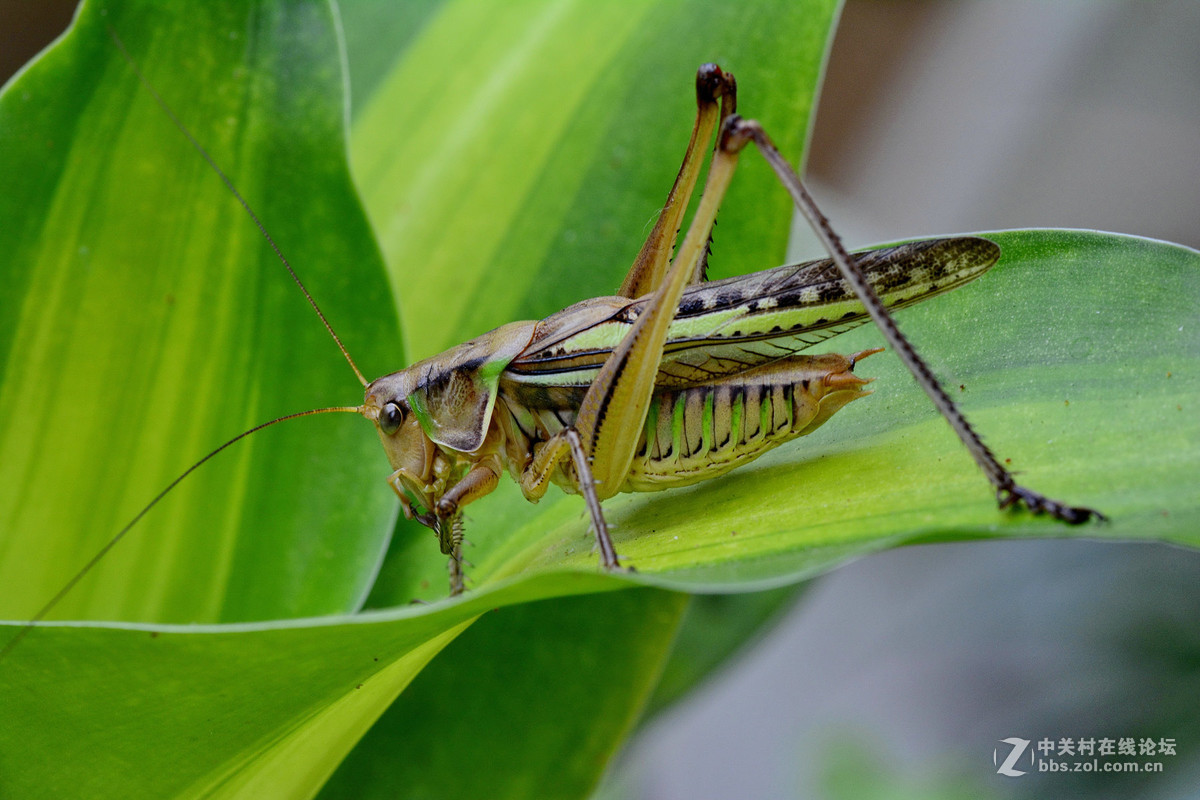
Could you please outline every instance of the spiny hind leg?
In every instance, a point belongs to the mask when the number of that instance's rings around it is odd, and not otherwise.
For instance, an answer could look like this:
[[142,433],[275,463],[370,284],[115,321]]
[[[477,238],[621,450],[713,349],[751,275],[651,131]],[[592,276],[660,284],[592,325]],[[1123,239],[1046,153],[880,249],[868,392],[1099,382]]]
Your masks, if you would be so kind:
[[[617,294],[624,297],[637,298],[655,291],[661,284],[666,273],[684,214],[696,184],[706,151],[719,121],[734,113],[736,105],[736,84],[732,75],[713,64],[703,64],[696,75],[697,116],[689,143],[675,181],[656,223],[629,271]],[[697,264],[691,283],[703,281],[706,260],[702,258]]]
[[1091,520],[1104,521],[1107,517],[1092,508],[1071,506],[1019,485],[1010,471],[1004,467],[985,444],[950,397],[944,390],[931,370],[902,333],[857,264],[847,253],[840,239],[814,201],[798,175],[774,145],[759,123],[734,116],[723,123],[719,146],[739,150],[751,141],[755,143],[793,199],[797,208],[805,215],[845,279],[852,287],[879,330],[956,433],[993,486],[1000,508],[1023,505],[1035,514],[1047,514],[1067,524],[1079,524]]
[[[617,494],[627,480],[646,421],[670,324],[675,316],[683,293],[703,260],[715,218],[737,164],[738,151],[720,148],[712,159],[704,189],[686,235],[660,286],[648,297],[638,317],[602,365],[582,399],[574,424],[567,434],[577,434],[578,441],[568,437],[581,492],[587,497],[597,529],[598,542],[609,538],[599,527],[603,522],[599,501]],[[602,554],[608,559],[615,565],[615,554]]]

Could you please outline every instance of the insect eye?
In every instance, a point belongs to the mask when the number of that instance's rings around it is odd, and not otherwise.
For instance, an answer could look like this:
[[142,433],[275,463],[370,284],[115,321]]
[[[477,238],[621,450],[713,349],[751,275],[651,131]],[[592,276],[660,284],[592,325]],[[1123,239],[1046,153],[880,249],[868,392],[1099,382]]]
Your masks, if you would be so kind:
[[381,411],[379,418],[379,425],[384,434],[391,435],[397,431],[403,421],[403,410],[396,402],[388,402]]

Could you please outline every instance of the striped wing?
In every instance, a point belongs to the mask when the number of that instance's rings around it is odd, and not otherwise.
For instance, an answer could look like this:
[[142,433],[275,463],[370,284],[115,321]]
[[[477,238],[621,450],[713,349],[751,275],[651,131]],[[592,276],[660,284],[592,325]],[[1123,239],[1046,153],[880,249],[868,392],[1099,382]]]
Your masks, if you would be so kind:
[[[659,387],[674,388],[699,385],[786,357],[868,321],[865,310],[830,259],[824,259],[696,285],[686,290],[669,332],[658,377]],[[509,364],[501,380],[533,387],[576,387],[589,385],[614,346],[619,343],[651,298],[647,296],[631,301],[620,298],[597,298],[572,306],[540,323],[529,346]],[[886,305],[894,309],[915,303],[969,282],[997,263],[999,246],[975,236],[921,241],[853,255]]]

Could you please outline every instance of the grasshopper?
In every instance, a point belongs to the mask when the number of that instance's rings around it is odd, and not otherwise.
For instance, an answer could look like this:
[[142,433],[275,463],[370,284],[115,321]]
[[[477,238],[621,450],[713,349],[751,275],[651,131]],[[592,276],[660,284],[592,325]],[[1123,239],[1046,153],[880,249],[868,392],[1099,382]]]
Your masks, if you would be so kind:
[[[852,373],[857,362],[878,349],[847,355],[801,353],[813,344],[873,319],[979,462],[996,489],[1001,507],[1019,504],[1074,525],[1101,516],[1094,510],[1062,504],[1018,485],[985,446],[896,327],[887,310],[923,300],[973,280],[997,262],[1000,248],[988,240],[970,237],[929,241],[849,256],[792,169],[758,124],[737,116],[734,76],[706,63],[695,79],[698,113],[677,179],[653,228],[616,295],[582,301],[540,322],[515,322],[368,385],[360,413],[374,422],[394,472],[389,478],[406,514],[433,529],[450,561],[451,593],[462,592],[462,507],[493,491],[503,471],[511,472],[527,499],[536,503],[551,482],[585,497],[603,568],[620,567],[599,503],[620,492],[657,490],[692,484],[724,473],[785,442],[814,431],[848,403],[865,395],[868,381]],[[708,283],[705,261],[714,220],[742,149],[751,141],[761,150],[829,250],[832,258]],[[716,131],[717,143],[697,209],[681,244],[674,250],[683,214],[696,185],[705,149]]]
[[[374,424],[393,472],[387,478],[406,516],[432,529],[449,560],[450,594],[463,592],[463,508],[493,491],[507,470],[530,502],[538,501],[553,483],[584,498],[603,569],[621,569],[600,503],[623,491],[657,491],[717,477],[825,424],[843,406],[870,393],[853,368],[882,347],[846,355],[806,353],[811,346],[873,320],[975,458],[993,486],[1001,508],[1019,505],[1073,525],[1105,517],[1093,509],[1058,502],[1020,485],[986,447],[894,323],[888,309],[910,305],[967,283],[990,269],[999,259],[999,246],[984,238],[962,237],[919,242],[849,255],[790,165],[758,124],[736,114],[736,83],[732,74],[706,63],[696,76],[697,117],[678,174],[652,230],[615,295],[584,300],[542,320],[511,323],[371,383],[366,380],[307,289],[235,186],[174,116],[168,114],[240,203],[278,255],[365,388],[363,404],[301,412],[264,423],[231,439],[188,468],[105,545],[0,651],[1,658],[74,587],[167,492],[217,453],[264,427],[301,416],[330,412],[357,412]],[[832,257],[713,282],[706,279],[708,249],[715,218],[742,151],[751,142],[761,151]],[[676,241],[714,134],[717,141],[695,212],[681,243]]]

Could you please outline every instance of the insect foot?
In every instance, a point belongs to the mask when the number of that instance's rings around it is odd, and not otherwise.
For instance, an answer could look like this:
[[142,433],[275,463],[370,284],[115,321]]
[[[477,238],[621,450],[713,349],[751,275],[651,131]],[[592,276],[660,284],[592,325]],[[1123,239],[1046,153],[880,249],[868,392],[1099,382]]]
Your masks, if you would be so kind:
[[1002,486],[997,489],[997,501],[1001,509],[1023,505],[1035,515],[1046,514],[1062,522],[1073,525],[1083,524],[1090,521],[1107,522],[1108,518],[1102,512],[1086,507],[1068,505],[1044,496],[1039,493],[1021,486],[1013,482],[1006,486]]

